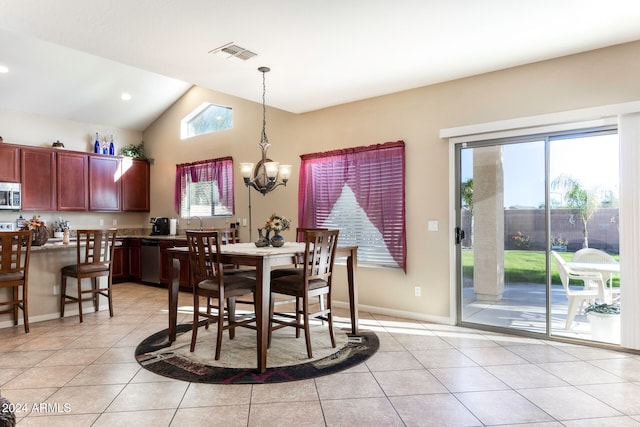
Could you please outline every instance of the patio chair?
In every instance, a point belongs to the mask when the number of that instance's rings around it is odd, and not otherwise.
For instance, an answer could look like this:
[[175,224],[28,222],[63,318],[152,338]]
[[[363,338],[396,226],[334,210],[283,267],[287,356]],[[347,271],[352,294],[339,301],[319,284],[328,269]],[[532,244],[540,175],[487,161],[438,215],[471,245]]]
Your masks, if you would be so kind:
[[[565,327],[568,331],[573,323],[576,314],[582,311],[583,307],[585,301],[592,302],[599,296],[599,288],[604,286],[603,278],[600,273],[584,272],[580,272],[572,271],[567,265],[563,258],[556,251],[551,251],[555,259],[559,275],[568,300],[567,318]],[[584,283],[583,289],[570,288],[570,280],[578,280]]]
[[[601,263],[605,264],[610,263],[615,264],[618,262],[611,255],[601,250],[593,248],[585,248],[577,251],[572,258],[572,262],[591,263]],[[620,296],[620,288],[613,288],[613,273],[609,273],[608,277],[605,281],[608,287],[608,289],[613,301],[619,300]]]

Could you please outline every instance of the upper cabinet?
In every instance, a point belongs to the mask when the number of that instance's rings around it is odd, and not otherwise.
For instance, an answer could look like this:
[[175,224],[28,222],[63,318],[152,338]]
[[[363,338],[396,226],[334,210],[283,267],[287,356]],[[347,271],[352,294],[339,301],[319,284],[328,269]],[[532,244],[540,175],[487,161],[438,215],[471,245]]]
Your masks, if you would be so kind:
[[22,211],[51,211],[57,209],[56,190],[56,154],[53,150],[35,147],[31,148],[23,147],[21,150],[21,164],[23,165],[21,174],[22,190]]
[[121,211],[121,194],[122,190],[121,175],[121,160],[119,157],[105,156],[97,156],[93,155],[89,157],[89,210],[94,211]]
[[59,211],[86,211],[88,207],[88,155],[76,152],[71,152],[59,151],[57,154],[57,198]]
[[126,157],[122,158],[121,167],[122,173],[121,177],[122,185],[122,211],[143,211],[148,212],[150,209],[150,165],[148,161],[143,159],[134,159]]
[[20,182],[20,147],[8,144],[0,143],[0,182]]
[[22,211],[93,211],[116,212],[122,211],[145,212],[150,211],[150,165],[147,160],[40,147],[0,143],[0,182],[22,182]]

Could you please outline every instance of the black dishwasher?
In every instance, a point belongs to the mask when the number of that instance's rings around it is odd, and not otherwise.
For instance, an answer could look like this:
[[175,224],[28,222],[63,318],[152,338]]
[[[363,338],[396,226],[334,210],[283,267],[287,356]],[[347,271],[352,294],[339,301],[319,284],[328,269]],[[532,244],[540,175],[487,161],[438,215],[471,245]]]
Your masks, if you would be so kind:
[[160,241],[153,239],[141,239],[141,281],[157,284],[160,284]]

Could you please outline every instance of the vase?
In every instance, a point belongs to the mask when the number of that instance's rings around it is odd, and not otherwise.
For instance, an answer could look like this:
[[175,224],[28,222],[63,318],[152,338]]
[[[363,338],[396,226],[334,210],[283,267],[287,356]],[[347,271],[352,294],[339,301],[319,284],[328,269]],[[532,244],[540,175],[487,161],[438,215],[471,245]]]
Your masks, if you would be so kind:
[[272,246],[275,247],[281,247],[283,246],[285,242],[284,237],[283,237],[278,233],[280,232],[276,230],[274,235],[270,240]]
[[262,228],[258,228],[258,231],[259,235],[258,239],[255,243],[255,246],[258,247],[264,247],[269,245],[269,241],[268,238],[263,235],[263,230]]
[[32,240],[32,245],[35,246],[40,246],[44,245],[48,241],[49,235],[49,230],[45,227],[47,226],[39,226],[41,227],[36,227],[33,229]]

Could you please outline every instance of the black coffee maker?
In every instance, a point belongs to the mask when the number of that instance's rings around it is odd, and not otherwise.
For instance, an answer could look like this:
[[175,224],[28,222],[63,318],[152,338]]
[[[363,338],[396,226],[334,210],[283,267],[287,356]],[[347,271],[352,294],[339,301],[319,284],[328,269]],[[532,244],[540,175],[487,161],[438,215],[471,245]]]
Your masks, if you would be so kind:
[[167,217],[152,217],[149,222],[153,224],[152,231],[151,235],[169,235],[170,231],[169,218]]

